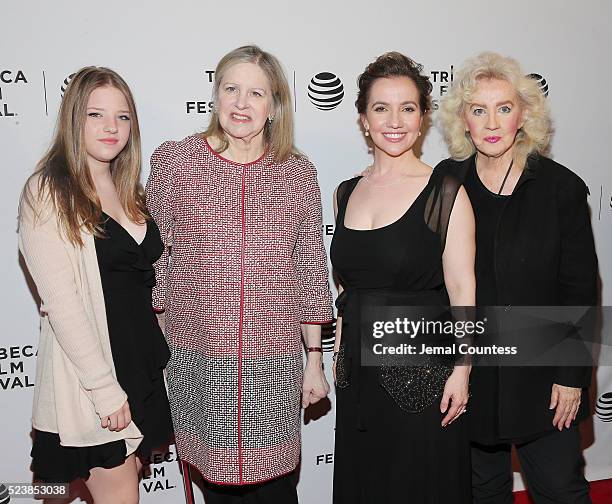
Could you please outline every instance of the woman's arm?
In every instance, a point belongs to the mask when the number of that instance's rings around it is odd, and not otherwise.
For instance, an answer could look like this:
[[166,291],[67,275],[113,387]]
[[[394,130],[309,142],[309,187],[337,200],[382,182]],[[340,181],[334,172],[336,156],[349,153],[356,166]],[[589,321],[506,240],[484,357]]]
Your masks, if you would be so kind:
[[[475,305],[475,275],[474,271],[475,255],[475,224],[473,212],[470,201],[464,188],[460,187],[450,216],[443,258],[443,264],[445,284],[450,298],[451,306],[462,307],[470,307]],[[464,364],[456,366],[446,383],[440,407],[441,412],[446,413],[441,425],[446,426],[457,418],[465,409],[468,398],[469,375],[471,370],[471,366]]]
[[[334,383],[336,382],[336,358],[340,349],[341,340],[342,334],[342,316],[338,314],[335,331],[334,348],[334,355],[332,364],[332,368]],[[336,188],[333,195],[333,203],[334,219],[336,222],[338,210],[337,196],[338,198],[338,188]],[[344,289],[342,285],[338,282],[338,296],[342,293]]]
[[[153,308],[159,312],[164,310],[166,306],[167,271],[169,263],[173,234],[173,228],[174,224],[172,211],[173,181],[172,173],[176,147],[176,142],[167,141],[155,150],[151,158],[151,170],[146,186],[146,205],[159,229],[164,246],[163,253],[154,265],[156,280],[156,284],[153,290]],[[162,317],[161,324],[164,322]]]
[[102,419],[116,412],[126,403],[127,396],[113,375],[111,365],[106,361],[98,336],[86,311],[82,296],[78,289],[73,265],[70,259],[67,247],[71,246],[62,237],[52,204],[48,197],[43,203],[38,198],[35,181],[30,181],[32,192],[32,205],[22,199],[20,206],[18,235],[19,247],[31,275],[36,285],[55,338],[72,364],[82,388],[90,392],[95,410]]
[[[595,306],[597,302],[597,260],[587,200],[588,189],[582,180],[573,173],[559,185],[558,202],[558,211],[560,227],[560,253],[559,270],[560,304],[564,306]],[[552,387],[550,409],[556,409],[552,423],[557,429],[569,428],[577,415],[581,400],[582,389],[590,386],[592,366],[564,366],[562,361],[556,370],[555,382]],[[585,350],[585,360],[589,357]]]
[[[321,324],[332,322],[331,294],[329,288],[327,261],[322,234],[322,214],[320,194],[314,166],[307,161],[305,168],[306,172],[304,187],[307,205],[306,216],[300,227],[295,248],[295,261],[298,278],[300,301],[302,334],[307,347],[321,347]],[[316,402],[327,395],[329,387],[322,368],[322,352],[308,352],[304,374],[302,402],[304,407]]]

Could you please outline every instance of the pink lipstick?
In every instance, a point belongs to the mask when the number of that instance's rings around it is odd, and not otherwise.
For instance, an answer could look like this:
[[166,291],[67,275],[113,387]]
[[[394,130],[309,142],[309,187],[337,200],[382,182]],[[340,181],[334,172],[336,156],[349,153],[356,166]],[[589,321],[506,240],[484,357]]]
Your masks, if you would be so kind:
[[108,145],[114,145],[118,143],[118,139],[114,138],[102,138],[104,139],[100,139],[99,141]]

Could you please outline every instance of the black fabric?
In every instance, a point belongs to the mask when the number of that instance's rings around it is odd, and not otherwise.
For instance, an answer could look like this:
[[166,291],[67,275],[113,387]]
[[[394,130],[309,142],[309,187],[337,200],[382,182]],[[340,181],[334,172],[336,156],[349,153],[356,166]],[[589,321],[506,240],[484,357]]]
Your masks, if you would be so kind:
[[58,434],[35,430],[33,446],[31,451],[32,461],[31,468],[34,474],[34,480],[53,483],[67,483],[79,478],[87,479],[90,475],[90,470],[95,467],[111,469],[124,463],[126,456],[126,444],[122,440],[89,447],[66,447],[60,445],[60,439]]
[[[587,201],[587,188],[583,181],[571,171],[550,159],[540,156],[532,156],[501,213],[498,226],[493,239],[493,267],[496,296],[490,303],[506,306],[510,313],[513,306],[594,306],[597,301],[597,263]],[[591,367],[565,367],[561,361],[559,367],[504,367],[498,369],[497,401],[478,400],[479,389],[490,384],[491,372],[475,366],[471,374],[472,396],[470,411],[470,436],[478,441],[482,432],[490,432],[490,419],[497,417],[497,431],[500,440],[523,440],[553,429],[554,410],[548,408],[553,384],[584,388],[577,422],[590,414],[586,389],[590,385]],[[454,174],[463,182],[475,163],[473,157],[461,162],[448,159],[438,164],[437,169]],[[525,337],[538,338],[537,331]],[[477,276],[477,284],[482,282],[487,280]]]
[[298,504],[295,473],[291,473],[273,480],[253,485],[243,485],[239,486],[225,485],[217,485],[204,481],[203,490],[204,497],[206,504]]
[[[476,165],[472,160],[463,183],[469,197],[474,211],[476,228],[476,251],[475,270],[478,281],[476,288],[476,306],[497,306],[497,291],[494,268],[494,249],[495,235],[503,209],[509,200],[509,196],[500,196],[491,192],[484,185],[477,174]],[[499,372],[497,367],[488,366],[480,368],[476,371],[477,380],[471,379],[470,423],[478,426],[474,435],[480,441],[494,443],[499,440],[498,418],[499,406],[498,400]],[[490,331],[495,321],[489,315],[487,327]],[[471,407],[475,404],[486,404],[486,407]]]
[[[171,415],[163,375],[163,370],[170,356],[169,350],[151,306],[151,290],[155,283],[153,264],[162,253],[163,247],[155,221],[149,220],[143,242],[139,245],[127,231],[110,217],[106,216],[105,237],[95,238],[96,250],[104,295],[109,336],[117,380],[127,395],[132,419],[144,436],[135,454],[144,460],[150,457],[153,448],[160,447],[171,442],[173,433]],[[126,450],[124,440],[88,447],[62,447],[58,434],[36,432],[32,452],[35,479],[43,481],[67,482],[79,478],[87,478],[92,467],[113,467],[121,464],[125,459]]]
[[[583,474],[584,461],[580,449],[580,438],[577,426],[561,431],[556,430],[545,434],[529,442],[515,445],[530,494],[535,504],[590,504],[588,483]],[[513,504],[512,490],[511,444],[485,445],[473,443],[472,448],[472,474],[474,504]]]
[[343,311],[341,348],[346,348],[349,383],[345,388],[337,388],[334,475],[334,504],[382,503],[404,502],[409,495],[411,503],[470,503],[470,461],[465,420],[461,418],[450,426],[442,429],[438,399],[421,413],[409,413],[401,409],[391,393],[381,385],[380,367],[361,367],[359,314],[362,300],[372,295],[403,296],[404,302],[416,306],[442,305],[449,302],[444,286],[442,256],[450,212],[460,185],[455,177],[435,170],[426,186],[403,216],[393,223],[373,230],[362,231],[345,228],[344,219],[347,202],[361,177],[342,182],[338,192],[338,209],[336,227],[331,246],[331,261],[344,289],[340,304]]
[[464,186],[469,197],[474,211],[476,227],[476,254],[475,269],[478,280],[476,291],[476,305],[481,306],[497,306],[497,291],[494,268],[494,251],[495,235],[502,212],[510,196],[501,196],[491,192],[484,185],[477,174],[476,165],[472,162],[465,178]]

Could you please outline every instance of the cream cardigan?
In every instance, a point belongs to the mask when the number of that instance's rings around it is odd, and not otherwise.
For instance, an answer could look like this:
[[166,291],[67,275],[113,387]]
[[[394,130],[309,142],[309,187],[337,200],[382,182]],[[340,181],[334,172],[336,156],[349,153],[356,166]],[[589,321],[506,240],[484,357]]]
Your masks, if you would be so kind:
[[48,196],[40,203],[38,197],[38,178],[33,178],[27,185],[33,197],[34,209],[22,198],[19,211],[19,247],[42,300],[40,311],[40,338],[38,352],[32,423],[35,429],[59,434],[62,446],[92,446],[123,439],[126,443],[127,454],[134,452],[143,437],[134,422],[118,433],[101,427],[100,418],[116,412],[128,398],[116,379],[109,337],[104,300],[93,235],[82,232],[83,248],[75,246],[62,237],[54,207]]

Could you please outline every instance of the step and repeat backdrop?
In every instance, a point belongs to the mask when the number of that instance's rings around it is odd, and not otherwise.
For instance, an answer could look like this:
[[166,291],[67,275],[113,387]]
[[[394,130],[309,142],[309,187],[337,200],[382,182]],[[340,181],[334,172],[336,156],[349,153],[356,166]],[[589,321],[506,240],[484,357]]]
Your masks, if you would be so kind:
[[[334,228],[331,194],[339,182],[359,172],[372,161],[360,131],[355,106],[357,76],[377,55],[390,50],[401,51],[422,64],[434,87],[434,111],[452,83],[454,73],[466,58],[486,49],[515,57],[522,63],[525,73],[534,74],[549,99],[555,126],[552,157],[577,172],[589,185],[591,214],[600,262],[603,305],[612,303],[612,172],[610,147],[612,107],[609,92],[612,68],[601,49],[612,46],[608,22],[612,15],[612,5],[602,1],[565,2],[520,0],[494,5],[484,0],[423,2],[388,1],[375,3],[358,1],[322,2],[198,2],[185,0],[136,2],[109,1],[101,3],[58,0],[52,2],[23,0],[1,6],[0,55],[0,137],[2,168],[0,174],[1,291],[4,321],[0,339],[0,397],[2,424],[0,431],[0,481],[30,482],[30,418],[38,337],[38,319],[32,284],[28,285],[17,250],[16,227],[17,202],[23,183],[48,145],[63,92],[77,68],[87,65],[109,66],[119,72],[128,82],[136,98],[142,131],[144,157],[143,182],[148,174],[150,152],[164,140],[179,139],[205,128],[212,109],[211,95],[215,64],[230,49],[253,42],[276,55],[283,63],[294,97],[297,145],[317,166],[323,201],[325,244],[329,247]],[[307,504],[331,502],[334,425],[334,392],[326,403],[304,413],[302,459],[299,482],[300,501]],[[594,416],[583,425],[587,477],[592,480],[612,477],[612,368],[599,366],[592,392]],[[180,503],[184,498],[175,447],[152,458],[140,488],[143,504]],[[423,159],[431,165],[448,156],[443,142],[431,120],[420,147]],[[316,91],[321,82],[337,89],[335,102],[322,102]],[[85,492],[77,484],[68,503],[87,500]],[[325,363],[330,368],[332,339],[327,337]],[[196,483],[196,502],[204,502]],[[523,488],[517,472],[515,489]],[[612,330],[604,319],[603,331]]]

